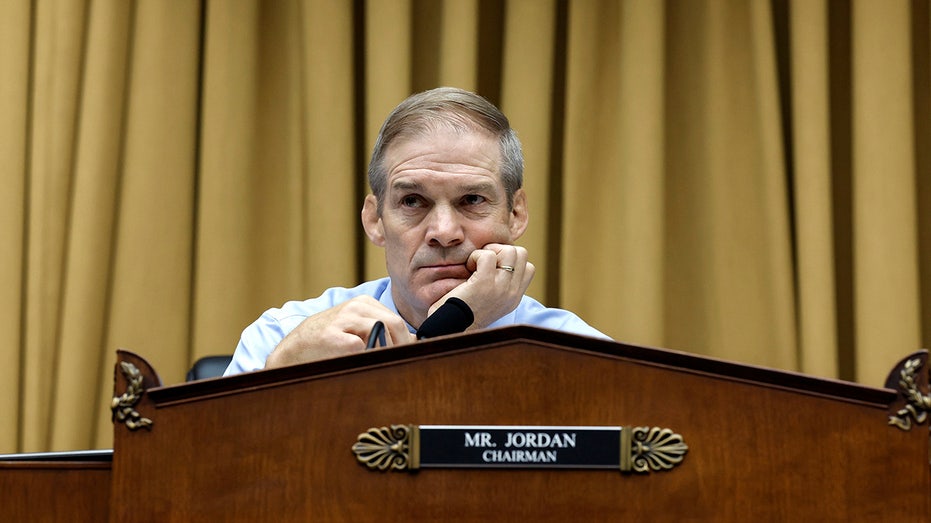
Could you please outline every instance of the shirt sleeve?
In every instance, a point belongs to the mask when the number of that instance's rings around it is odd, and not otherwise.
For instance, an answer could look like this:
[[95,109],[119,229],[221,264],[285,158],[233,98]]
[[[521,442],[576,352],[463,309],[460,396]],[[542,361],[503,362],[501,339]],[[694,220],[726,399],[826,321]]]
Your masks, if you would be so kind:
[[516,310],[512,313],[513,317],[510,323],[521,324],[527,324],[582,335],[606,339],[611,338],[588,324],[573,312],[562,309],[546,307],[532,298],[525,296]]
[[264,368],[266,359],[273,349],[279,344],[286,334],[280,323],[271,310],[265,312],[253,323],[243,330],[240,340],[235,350],[230,364],[226,370],[224,376],[257,370]]

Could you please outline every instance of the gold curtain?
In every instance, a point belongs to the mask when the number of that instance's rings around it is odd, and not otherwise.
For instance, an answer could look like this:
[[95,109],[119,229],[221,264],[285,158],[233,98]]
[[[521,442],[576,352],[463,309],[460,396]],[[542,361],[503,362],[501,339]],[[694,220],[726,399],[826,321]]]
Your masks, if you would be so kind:
[[896,361],[931,340],[931,11],[926,0],[10,0],[0,3],[0,290],[0,452],[95,448],[110,446],[109,406],[115,349],[125,347],[146,356],[167,384],[180,382],[194,358],[233,351],[241,330],[267,308],[385,274],[381,252],[364,241],[358,220],[368,152],[386,112],[410,93],[444,84],[475,90],[501,106],[524,141],[532,223],[523,240],[539,270],[529,292],[549,305],[570,308],[619,341],[664,347],[879,386]]

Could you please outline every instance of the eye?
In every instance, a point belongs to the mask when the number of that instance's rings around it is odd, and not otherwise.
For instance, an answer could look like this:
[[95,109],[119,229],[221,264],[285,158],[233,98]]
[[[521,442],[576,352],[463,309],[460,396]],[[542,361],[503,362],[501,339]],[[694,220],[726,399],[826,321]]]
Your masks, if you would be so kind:
[[470,194],[463,197],[462,200],[463,204],[469,206],[482,204],[486,201],[486,197],[476,194]]
[[408,208],[418,208],[423,206],[423,198],[417,195],[407,195],[402,197],[400,201],[400,206]]

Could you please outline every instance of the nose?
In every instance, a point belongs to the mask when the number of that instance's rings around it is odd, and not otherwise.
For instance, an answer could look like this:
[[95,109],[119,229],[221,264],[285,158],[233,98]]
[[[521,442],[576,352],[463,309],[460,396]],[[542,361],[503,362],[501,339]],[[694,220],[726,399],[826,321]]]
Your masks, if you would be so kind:
[[436,247],[450,247],[458,245],[464,241],[464,233],[460,217],[454,208],[444,205],[437,205],[432,209],[427,230],[427,240],[429,245]]

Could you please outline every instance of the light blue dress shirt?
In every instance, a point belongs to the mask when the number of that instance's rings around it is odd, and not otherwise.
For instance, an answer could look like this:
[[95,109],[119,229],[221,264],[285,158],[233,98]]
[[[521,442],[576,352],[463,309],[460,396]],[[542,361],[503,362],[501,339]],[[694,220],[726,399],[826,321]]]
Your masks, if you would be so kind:
[[[305,319],[355,297],[366,295],[373,297],[392,311],[398,313],[392,295],[390,278],[386,278],[370,281],[349,289],[340,287],[328,289],[319,297],[302,301],[289,301],[280,308],[269,309],[244,330],[231,362],[224,375],[230,375],[264,368],[266,359],[281,340]],[[545,307],[535,299],[524,296],[516,309],[491,324],[489,328],[520,324],[526,324],[583,335],[604,338],[609,338],[586,323],[574,313],[561,309]],[[408,324],[412,334],[416,330]]]

